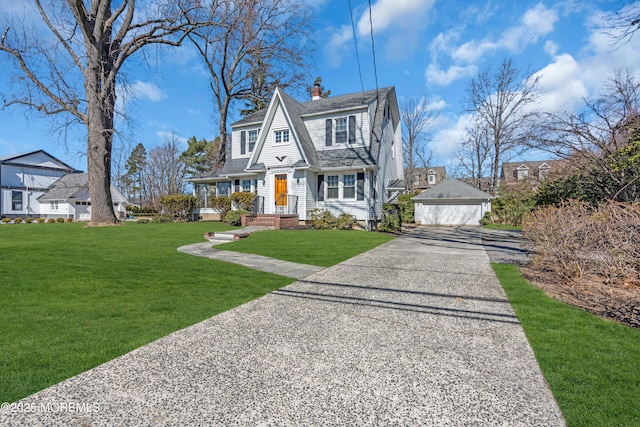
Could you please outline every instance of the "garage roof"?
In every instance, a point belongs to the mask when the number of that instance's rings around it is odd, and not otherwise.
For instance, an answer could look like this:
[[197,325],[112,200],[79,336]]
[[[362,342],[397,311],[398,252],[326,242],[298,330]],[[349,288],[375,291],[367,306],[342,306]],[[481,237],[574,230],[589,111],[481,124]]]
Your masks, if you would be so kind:
[[450,178],[443,181],[431,188],[424,191],[418,195],[412,198],[412,200],[419,201],[423,200],[446,199],[492,199],[496,197],[453,178]]

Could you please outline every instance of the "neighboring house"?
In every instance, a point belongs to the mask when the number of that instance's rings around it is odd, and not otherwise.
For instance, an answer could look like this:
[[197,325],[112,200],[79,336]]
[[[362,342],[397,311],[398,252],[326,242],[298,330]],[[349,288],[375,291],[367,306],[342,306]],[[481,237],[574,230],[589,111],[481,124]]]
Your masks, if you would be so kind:
[[[64,176],[58,180],[42,195],[38,199],[41,209],[40,216],[47,218],[61,217],[87,221],[91,219],[91,204],[88,185],[88,173],[72,173]],[[125,218],[127,201],[121,193],[112,185],[111,192],[113,206],[116,217],[121,218]]]
[[433,167],[420,168],[416,168],[414,172],[414,176],[413,187],[417,189],[426,189],[434,186],[445,180],[447,178],[446,169],[444,166],[431,166]]
[[451,178],[444,181],[412,198],[415,203],[415,220],[416,224],[439,225],[478,225],[485,213],[491,211],[491,199],[496,197],[455,179]]
[[537,187],[545,179],[553,175],[559,175],[565,172],[567,168],[566,162],[561,160],[544,160],[541,161],[504,162],[502,165],[500,180],[501,178],[501,185],[505,185],[509,186],[514,185],[520,182],[529,182],[533,187]]
[[16,218],[37,217],[41,216],[41,204],[38,199],[52,184],[65,175],[78,172],[78,171],[42,150],[0,157],[0,217]]
[[268,107],[232,124],[232,141],[230,153],[224,166],[220,169],[189,179],[194,185],[194,195],[200,197],[203,207],[194,213],[202,219],[209,219],[216,212],[210,208],[208,197],[219,195],[228,195],[240,191],[255,193],[259,213],[268,214],[298,214],[300,220],[306,220],[308,211],[316,208],[329,210],[335,215],[347,213],[368,227],[382,217],[382,204],[404,191],[400,116],[394,87],[380,89],[321,99],[316,93],[311,101],[300,103],[277,87]]

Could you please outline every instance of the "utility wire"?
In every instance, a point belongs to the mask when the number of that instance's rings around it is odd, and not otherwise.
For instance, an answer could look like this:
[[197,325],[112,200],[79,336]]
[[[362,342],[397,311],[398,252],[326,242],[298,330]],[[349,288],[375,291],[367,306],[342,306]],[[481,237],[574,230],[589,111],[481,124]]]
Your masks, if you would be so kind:
[[368,0],[369,10],[370,31],[372,47],[373,60],[374,72],[376,92],[377,99],[378,97],[378,83],[377,70],[375,50],[373,30],[372,15],[372,11],[371,0]]
[[356,36],[355,23],[354,25],[353,13],[352,9],[351,0],[348,0],[349,8],[353,35],[355,47],[356,56],[357,60],[359,76],[361,84],[361,88],[363,97],[363,103],[365,98],[364,91],[365,91],[363,81],[360,61]]

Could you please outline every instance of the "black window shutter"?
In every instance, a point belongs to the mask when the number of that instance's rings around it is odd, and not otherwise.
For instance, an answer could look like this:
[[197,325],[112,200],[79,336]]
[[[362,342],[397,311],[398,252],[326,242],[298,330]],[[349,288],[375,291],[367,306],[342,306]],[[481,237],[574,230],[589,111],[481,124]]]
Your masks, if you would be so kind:
[[236,179],[234,185],[235,183],[235,192],[240,192],[240,180],[238,179]]
[[318,193],[317,200],[320,201],[324,201],[324,175],[318,175]]
[[240,150],[242,155],[246,154],[246,131],[241,131],[241,133]]
[[332,119],[326,119],[326,146],[331,146],[332,144],[333,125],[331,124],[333,123]]
[[359,172],[358,174],[357,172],[357,200],[364,200],[364,174],[363,172]]
[[348,138],[349,144],[351,144],[355,143],[356,135],[356,119],[355,115],[352,115],[348,117]]

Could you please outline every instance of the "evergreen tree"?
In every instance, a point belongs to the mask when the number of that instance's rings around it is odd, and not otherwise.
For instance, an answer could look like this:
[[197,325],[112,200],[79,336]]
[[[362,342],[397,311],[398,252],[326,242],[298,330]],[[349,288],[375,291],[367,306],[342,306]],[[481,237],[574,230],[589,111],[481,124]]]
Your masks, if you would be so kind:
[[205,139],[198,140],[194,135],[188,141],[188,149],[181,154],[180,158],[184,164],[187,175],[194,176],[202,174],[213,170],[221,166],[219,160],[219,152],[220,138],[216,137],[212,142]]

